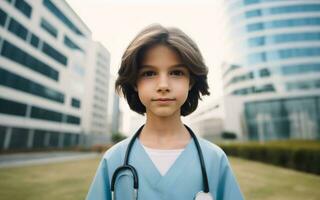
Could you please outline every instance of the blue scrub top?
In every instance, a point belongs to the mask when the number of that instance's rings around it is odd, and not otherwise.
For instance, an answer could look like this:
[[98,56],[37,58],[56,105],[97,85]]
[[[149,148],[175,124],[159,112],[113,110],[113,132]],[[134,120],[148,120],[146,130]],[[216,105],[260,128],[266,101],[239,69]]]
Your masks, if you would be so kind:
[[[145,151],[140,141],[136,139],[131,151],[129,163],[135,167],[138,173],[139,181],[138,200],[192,200],[198,192],[203,190],[203,185],[201,167],[196,147],[192,139],[164,176],[162,176]],[[224,152],[217,146],[199,137],[199,141],[203,154],[207,172],[210,192],[215,200],[242,200],[244,199],[226,156]],[[111,200],[111,193],[110,188],[112,175],[116,169],[123,164],[127,146],[131,138],[128,138],[109,149],[104,155],[100,163],[86,198],[88,200]],[[133,178],[130,171],[123,171],[116,179],[115,189],[116,199],[121,200],[132,199],[133,189]]]

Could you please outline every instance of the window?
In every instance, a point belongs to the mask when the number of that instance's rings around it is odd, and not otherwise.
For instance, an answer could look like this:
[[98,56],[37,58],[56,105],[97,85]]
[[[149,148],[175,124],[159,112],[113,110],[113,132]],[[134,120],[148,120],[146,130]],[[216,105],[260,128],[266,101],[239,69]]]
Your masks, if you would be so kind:
[[263,30],[264,28],[264,24],[262,23],[253,23],[255,24],[251,24],[247,25],[247,31],[250,32],[259,30]]
[[320,4],[298,4],[300,5],[285,6],[279,7],[275,7],[268,9],[267,8],[267,13],[274,14],[292,13],[299,12],[313,12],[320,11]]
[[73,98],[72,99],[71,103],[72,107],[79,108],[80,108],[81,105],[80,100]]
[[66,115],[66,120],[67,118],[66,122],[70,124],[80,124],[80,120],[81,121],[79,117],[74,116],[70,115]]
[[260,77],[269,77],[271,74],[270,70],[268,69],[261,69],[259,72]]
[[320,24],[320,18],[313,17],[311,18],[296,18],[292,19],[278,20],[267,22],[262,23],[262,22],[250,24],[246,26],[248,32],[250,32],[267,29],[278,28],[292,27],[305,26],[319,26]]
[[266,53],[264,52],[262,53],[258,53],[250,54],[247,59],[248,59],[249,64],[254,64],[264,62],[266,61]]
[[[289,131],[287,126],[286,121],[281,122],[283,114],[285,114],[285,110],[280,101],[276,100],[271,100],[273,101],[249,102],[245,104],[245,115],[247,120],[247,124],[249,128],[249,133],[250,131],[249,137],[252,139],[259,139],[262,134],[265,139],[287,138],[289,135]],[[263,133],[258,133],[263,128]]]
[[47,132],[44,130],[34,130],[34,137],[33,144],[33,148],[44,148],[45,146],[45,137]]
[[231,11],[240,7],[247,5],[260,3],[262,1],[269,1],[267,0],[240,0],[238,1],[234,1],[234,3],[232,3],[228,9],[229,10]]
[[28,34],[28,30],[21,24],[12,18],[10,19],[9,28],[8,26],[9,31],[16,35],[17,36],[24,40],[26,40]]
[[1,98],[0,99],[0,113],[12,115],[21,116],[25,116],[26,114],[27,105],[25,104],[19,103],[15,101],[5,99]]
[[294,49],[283,49],[276,52],[272,52],[268,53],[268,55],[270,54],[271,55],[275,53],[278,55],[275,57],[280,57],[278,58],[283,59],[294,57],[298,57],[313,56],[319,56],[320,54],[320,48],[303,48],[299,49],[298,48]]
[[298,74],[314,72],[320,72],[320,63],[304,63],[306,64],[289,65],[283,66],[281,67],[281,71],[283,75],[289,75]]
[[246,95],[252,93],[253,88],[245,88],[241,89],[238,89],[233,91],[232,94],[235,95]]
[[75,33],[79,35],[83,35],[83,33],[67,18],[60,9],[55,6],[50,0],[43,0],[43,5],[54,15],[62,22],[71,30]]
[[286,84],[287,89],[288,91],[299,90],[303,90],[316,89],[320,88],[320,79],[315,80],[302,81],[294,82],[290,82]]
[[80,137],[80,135],[76,133],[72,134],[74,135],[74,143],[75,145],[80,143],[80,140],[83,136]]
[[246,18],[257,17],[257,16],[261,16],[262,14],[261,10],[249,10],[251,11],[247,11],[245,14]]
[[6,134],[6,127],[4,126],[0,126],[0,149],[3,149],[4,145],[5,138]]
[[69,133],[64,133],[63,142],[63,146],[66,147],[72,146],[76,144],[74,144],[75,134]]
[[254,89],[254,93],[259,93],[270,92],[274,92],[275,90],[274,86],[271,84],[267,84],[265,85],[259,86],[255,86]]
[[267,43],[277,43],[290,42],[305,41],[320,40],[320,32],[306,32],[304,33],[300,33],[286,34],[282,34],[276,35],[268,39],[270,41]]
[[[243,0],[244,5],[256,4],[261,2],[261,0],[248,0]],[[266,1],[264,0],[262,0],[262,1]]]
[[49,133],[50,136],[48,137],[50,138],[49,143],[49,147],[58,147],[59,143],[59,132],[55,132],[51,131]]
[[276,92],[274,91],[276,91],[273,85],[271,84],[265,84],[267,85],[255,86],[235,90],[231,93],[234,95],[245,95],[257,93]]
[[[245,13],[245,17],[248,18],[264,16],[272,15],[277,14],[295,13],[308,12],[315,12],[320,11],[320,4],[300,4],[296,5],[284,6],[278,7],[274,7],[256,10],[250,10],[246,12]],[[243,17],[242,15],[240,16],[238,15],[237,17],[236,15],[234,20],[238,19],[241,17]]]
[[27,17],[29,18],[31,17],[32,7],[24,0],[16,0],[15,3],[15,7],[22,13]]
[[1,8],[0,11],[0,24],[1,26],[5,26],[5,24],[7,17],[7,13],[5,13],[5,10],[4,12]]
[[58,122],[62,122],[62,113],[51,110],[46,109],[34,106],[32,106],[31,111],[31,118],[40,119],[45,120]]
[[6,86],[14,89],[41,97],[60,103],[64,103],[64,94],[35,82],[10,72],[4,69],[0,68],[0,85]]
[[80,124],[81,120],[79,117],[71,115],[66,115],[60,112],[55,111],[38,107],[36,106],[32,106],[31,111],[31,118],[39,119],[44,120],[58,122],[63,122],[63,120],[64,116],[66,120],[65,123],[72,124]]
[[42,28],[46,31],[52,36],[56,38],[57,38],[58,32],[56,28],[47,21],[46,20],[42,18],[41,20],[41,24],[40,24]]
[[265,45],[265,37],[256,37],[248,39],[248,46],[251,47],[261,46]]
[[251,47],[261,46],[271,44],[284,43],[289,42],[308,41],[316,41],[320,40],[320,32],[305,32],[301,33],[297,33],[283,34],[271,35],[273,36],[258,37],[250,38],[248,41],[248,46]]
[[29,131],[28,129],[20,128],[12,128],[11,137],[9,147],[11,149],[26,149],[27,147],[28,135]]
[[47,77],[56,81],[58,81],[59,77],[59,72],[48,65],[35,58],[19,48],[15,46],[7,41],[4,41],[2,49],[1,55],[13,61],[18,63],[22,66],[26,67]]
[[39,42],[40,41],[38,36],[37,36],[34,34],[32,34],[30,42],[30,44],[36,48],[38,48]]
[[238,65],[233,64],[229,66],[228,69],[224,72],[223,76],[225,76],[230,72],[241,67],[242,66]]
[[74,49],[79,50],[83,52],[83,50],[69,38],[70,37],[64,36],[64,44],[71,49]]
[[313,57],[320,56],[320,47],[318,48],[302,48],[286,49],[282,49],[275,51],[266,52],[250,54],[249,55],[247,58],[249,64],[255,64],[268,61],[273,61],[282,59],[286,59],[300,57]]
[[295,18],[297,19],[282,20],[272,21],[271,23],[267,23],[267,27],[274,28],[290,27],[297,26],[314,25],[320,25],[320,18]]
[[51,46],[45,42],[43,42],[43,44],[42,51],[47,55],[63,65],[67,66],[67,57],[62,54],[56,50]]

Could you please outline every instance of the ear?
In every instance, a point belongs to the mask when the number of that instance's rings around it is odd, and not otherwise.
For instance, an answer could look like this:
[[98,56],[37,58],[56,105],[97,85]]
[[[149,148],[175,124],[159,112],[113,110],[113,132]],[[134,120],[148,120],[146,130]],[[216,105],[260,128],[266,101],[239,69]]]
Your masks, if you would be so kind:
[[135,92],[138,92],[136,85],[134,86],[133,87]]

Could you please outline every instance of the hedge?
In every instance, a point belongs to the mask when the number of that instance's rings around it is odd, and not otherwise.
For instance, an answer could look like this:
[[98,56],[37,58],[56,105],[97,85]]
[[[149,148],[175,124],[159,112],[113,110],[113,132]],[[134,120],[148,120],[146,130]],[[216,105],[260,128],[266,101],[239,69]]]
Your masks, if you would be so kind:
[[255,143],[256,142],[244,143],[218,144],[226,153],[228,155],[239,157],[251,160],[259,161],[276,165],[297,170],[311,173],[320,175],[320,141],[289,141],[285,142],[281,141],[279,142]]

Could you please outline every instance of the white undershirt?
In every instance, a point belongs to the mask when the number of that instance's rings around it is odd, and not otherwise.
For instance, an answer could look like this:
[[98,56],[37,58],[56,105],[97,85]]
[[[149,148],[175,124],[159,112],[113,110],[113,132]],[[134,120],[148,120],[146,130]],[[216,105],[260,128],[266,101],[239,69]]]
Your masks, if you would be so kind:
[[184,149],[175,149],[171,150],[157,149],[149,148],[143,145],[142,145],[152,161],[157,168],[161,175],[164,176],[166,173],[174,163],[175,161]]

